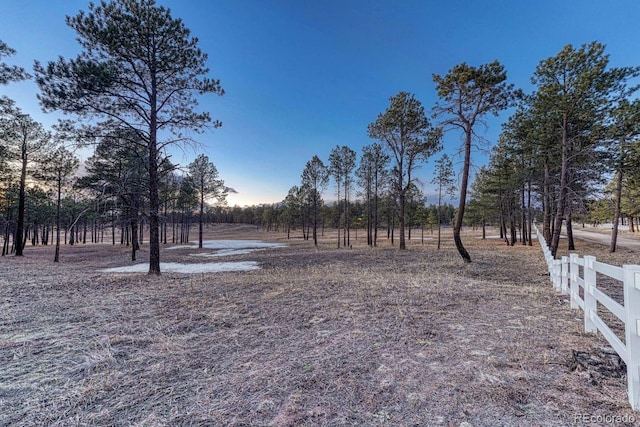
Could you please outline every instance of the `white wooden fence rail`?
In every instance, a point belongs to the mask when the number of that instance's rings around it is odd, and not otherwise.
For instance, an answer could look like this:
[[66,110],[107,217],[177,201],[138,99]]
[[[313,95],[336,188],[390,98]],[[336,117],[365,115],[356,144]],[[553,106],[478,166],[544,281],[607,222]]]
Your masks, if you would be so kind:
[[[541,232],[534,226],[547,264],[551,282],[557,291],[570,296],[570,308],[575,309],[581,308],[584,312],[584,331],[596,333],[600,331],[625,363],[627,367],[628,397],[633,410],[640,411],[640,265],[626,265],[619,267],[599,262],[592,255],[581,258],[575,253],[560,259],[554,259]],[[624,306],[618,303],[598,288],[597,273],[610,277],[621,282],[624,290]],[[625,339],[623,343],[598,314],[598,304],[599,302],[625,324]],[[583,298],[579,295],[582,287]]]

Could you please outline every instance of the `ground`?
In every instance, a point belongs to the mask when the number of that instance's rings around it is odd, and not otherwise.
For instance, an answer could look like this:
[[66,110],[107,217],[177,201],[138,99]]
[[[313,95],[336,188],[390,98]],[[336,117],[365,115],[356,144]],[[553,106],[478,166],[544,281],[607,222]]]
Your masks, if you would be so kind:
[[[611,237],[611,229],[601,230],[603,229],[596,229],[591,227],[585,228],[577,228],[574,229],[574,236],[579,239],[589,241],[589,242],[609,246]],[[632,233],[620,230],[617,239],[617,247],[627,249],[640,249],[640,240],[635,235],[636,233]]]
[[[100,270],[130,264],[128,249],[108,244],[62,247],[60,264],[52,264],[53,248],[26,248],[24,257],[3,257],[0,266],[0,425],[268,426],[382,425],[397,426],[526,426],[607,425],[633,425],[638,414],[631,412],[626,393],[626,373],[601,336],[583,333],[582,312],[570,310],[567,298],[556,293],[550,285],[539,246],[508,246],[496,239],[481,240],[470,229],[462,236],[475,262],[463,264],[448,236],[439,251],[432,240],[421,241],[415,229],[407,251],[397,251],[385,238],[378,249],[367,248],[361,230],[351,249],[336,249],[336,234],[326,232],[317,250],[296,231],[288,241],[285,233],[263,232],[249,226],[216,226],[209,229],[207,239],[254,239],[288,245],[256,252],[230,254],[219,261],[258,261],[259,270],[197,274],[165,273],[159,278],[140,273],[105,273]],[[162,250],[162,262],[201,263],[210,249]],[[584,250],[599,251],[595,246],[584,246]],[[621,256],[634,257],[630,249]],[[147,254],[144,244],[139,259]]]

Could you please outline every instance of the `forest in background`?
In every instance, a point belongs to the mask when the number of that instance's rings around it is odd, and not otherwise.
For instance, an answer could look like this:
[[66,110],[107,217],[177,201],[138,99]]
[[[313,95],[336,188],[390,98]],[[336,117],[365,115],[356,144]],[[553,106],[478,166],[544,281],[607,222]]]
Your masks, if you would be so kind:
[[[94,13],[69,18],[67,23],[78,33],[83,52],[75,59],[34,65],[34,75],[42,92],[39,97],[43,110],[66,112],[70,118],[47,130],[9,99],[2,96],[0,116],[0,206],[3,253],[21,255],[26,245],[100,242],[131,244],[133,260],[138,246],[146,237],[151,247],[150,273],[159,273],[159,243],[189,241],[191,225],[199,224],[199,241],[205,224],[213,222],[248,223],[283,231],[300,230],[304,238],[316,240],[318,227],[340,229],[336,245],[348,247],[352,228],[366,230],[368,244],[375,247],[379,228],[403,250],[406,231],[451,225],[458,250],[465,261],[471,260],[459,237],[462,225],[497,225],[508,244],[531,244],[532,224],[537,219],[555,256],[563,227],[573,243],[571,232],[573,222],[613,223],[610,251],[615,251],[619,222],[626,221],[635,232],[639,214],[636,182],[640,179],[639,131],[640,103],[636,97],[639,67],[611,68],[605,46],[595,41],[578,47],[567,45],[555,56],[540,61],[531,79],[537,89],[526,94],[507,83],[507,70],[497,61],[476,67],[464,63],[455,66],[444,76],[433,75],[439,99],[429,114],[412,93],[400,92],[390,98],[389,108],[368,126],[368,135],[375,141],[358,154],[347,146],[336,146],[325,161],[315,155],[304,167],[299,185],[293,186],[280,204],[233,208],[224,204],[229,191],[213,163],[203,153],[188,166],[173,164],[167,150],[172,146],[191,142],[179,132],[186,127],[197,131],[221,125],[207,114],[195,111],[195,97],[205,93],[225,94],[219,81],[209,78],[204,55],[182,23],[152,1],[135,2],[122,0],[88,8]],[[434,163],[432,184],[439,190],[437,203],[426,198],[413,172],[442,149],[442,134],[455,131],[461,135],[462,168],[456,171],[446,154]],[[513,111],[497,141],[484,141],[481,130],[486,118],[506,109]],[[0,85],[33,77],[25,69],[1,62]],[[472,154],[476,146],[492,147],[490,161],[474,174]],[[142,27],[154,35],[168,35],[160,55],[156,39],[130,37]],[[80,169],[72,147],[93,147],[93,153]],[[0,60],[6,61],[15,51],[0,41]],[[457,207],[446,202],[455,194],[460,198]]]

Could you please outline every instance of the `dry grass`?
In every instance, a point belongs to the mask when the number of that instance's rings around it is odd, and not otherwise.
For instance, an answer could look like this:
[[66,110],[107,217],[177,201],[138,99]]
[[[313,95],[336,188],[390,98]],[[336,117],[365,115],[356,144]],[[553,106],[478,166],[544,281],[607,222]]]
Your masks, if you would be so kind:
[[[581,240],[577,240],[575,250],[569,251],[567,247],[567,241],[564,241],[558,251],[558,256],[567,256],[571,253],[575,253],[582,257],[586,255],[595,256],[598,261],[616,266],[622,266],[626,264],[640,264],[640,248],[636,247],[622,246],[618,245],[617,249],[615,253],[609,253],[608,238],[605,244],[600,244],[588,241]],[[624,306],[624,290],[622,282],[621,282],[598,273],[596,278],[598,287],[620,304]],[[597,307],[598,314],[607,324],[623,343],[625,342],[625,324],[620,320],[603,305],[598,302]],[[612,230],[606,229],[599,229],[587,228],[588,231],[610,236]],[[620,235],[630,239],[637,239],[637,233],[623,232]],[[584,296],[583,289],[579,295]],[[581,268],[580,274],[582,277],[583,273]],[[626,369],[622,361],[622,367]],[[617,363],[615,359],[613,365]]]
[[[266,426],[333,425],[454,426],[573,425],[577,414],[633,416],[626,397],[626,379],[575,363],[574,351],[596,355],[605,344],[601,337],[583,333],[580,313],[569,309],[567,299],[556,294],[548,281],[539,247],[507,247],[498,240],[482,241],[469,234],[465,238],[475,262],[463,265],[448,239],[438,252],[433,241],[410,241],[410,250],[401,253],[385,242],[375,250],[366,247],[361,231],[352,249],[335,249],[335,234],[326,234],[319,249],[297,237],[288,241],[283,234],[257,232],[254,227],[220,226],[209,231],[212,238],[249,238],[285,242],[290,247],[234,256],[228,260],[259,260],[262,270],[206,275],[165,274],[159,278],[138,274],[101,274],[97,269],[128,264],[127,249],[105,245],[63,247],[60,265],[52,264],[52,248],[27,248],[25,258],[5,257],[0,265],[0,425]],[[163,261],[196,262],[190,250],[163,251]]]

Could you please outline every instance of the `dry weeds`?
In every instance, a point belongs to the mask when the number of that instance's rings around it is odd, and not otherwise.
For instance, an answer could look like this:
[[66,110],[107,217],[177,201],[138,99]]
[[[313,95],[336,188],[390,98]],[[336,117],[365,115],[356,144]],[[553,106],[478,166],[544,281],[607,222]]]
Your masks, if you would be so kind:
[[[4,257],[0,262],[0,425],[266,426],[333,425],[454,426],[495,426],[576,425],[576,414],[633,417],[626,397],[626,377],[577,361],[575,354],[601,355],[606,344],[602,337],[583,333],[580,311],[570,311],[567,298],[556,294],[548,280],[539,247],[507,247],[498,240],[482,241],[470,235],[465,238],[475,262],[463,265],[449,240],[439,252],[432,241],[410,240],[410,251],[399,252],[386,242],[373,251],[364,244],[362,233],[351,249],[335,249],[335,235],[328,233],[317,252],[310,242],[240,226],[219,226],[211,230],[211,238],[258,239],[288,243],[289,247],[224,258],[231,261],[257,260],[262,270],[205,275],[165,274],[159,278],[138,274],[102,274],[98,269],[129,264],[127,249],[108,245],[63,247],[60,264],[52,264],[52,248],[27,248],[24,258]],[[198,262],[193,250],[163,251],[163,261]]]

